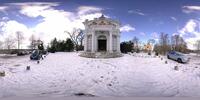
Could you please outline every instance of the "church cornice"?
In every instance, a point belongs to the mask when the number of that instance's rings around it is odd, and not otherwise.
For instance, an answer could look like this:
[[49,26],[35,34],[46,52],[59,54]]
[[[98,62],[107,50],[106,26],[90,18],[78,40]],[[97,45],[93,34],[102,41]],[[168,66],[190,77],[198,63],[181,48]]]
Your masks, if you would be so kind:
[[120,23],[118,21],[114,20],[113,20],[109,18],[104,17],[104,15],[102,15],[102,16],[98,18],[94,18],[93,20],[87,20],[86,18],[85,22],[83,22],[84,25],[90,27],[88,26],[97,25],[101,25],[99,26],[104,25],[109,25],[117,27],[121,26],[120,25]]

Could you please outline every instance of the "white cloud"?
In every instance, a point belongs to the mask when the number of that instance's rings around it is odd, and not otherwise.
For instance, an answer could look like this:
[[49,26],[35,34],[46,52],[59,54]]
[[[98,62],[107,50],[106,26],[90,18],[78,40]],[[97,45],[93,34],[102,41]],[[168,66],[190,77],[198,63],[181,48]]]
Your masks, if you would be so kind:
[[99,12],[95,12],[97,13],[83,15],[77,15],[77,17],[71,22],[71,26],[78,28],[84,29],[85,28],[82,22],[83,22],[87,19],[90,20],[94,20],[92,19],[97,18],[101,16],[103,14]]
[[183,6],[182,8],[184,13],[189,13],[196,12],[200,12],[200,6]]
[[179,33],[173,33],[172,36],[179,35]]
[[200,6],[186,6],[182,7],[184,8],[192,10],[195,10],[200,11]]
[[25,47],[30,44],[28,44],[29,42],[29,40],[28,39],[32,33],[31,32],[26,26],[26,25],[23,24],[14,20],[11,20],[7,19],[5,20],[1,20],[0,24],[0,28],[3,34],[2,35],[0,38],[0,40],[4,41],[5,38],[16,37],[16,32],[18,32],[18,31],[22,32],[22,33],[25,38],[25,39],[22,45],[23,48],[27,48]]
[[181,35],[185,40],[187,43],[188,48],[193,49],[195,49],[194,45],[197,40],[200,40],[200,21],[199,20],[191,19],[190,19],[183,28],[179,30],[180,37]]
[[197,28],[198,22],[197,24],[197,20],[191,19],[190,19],[182,29],[178,31],[182,34],[179,34],[182,36],[189,33],[194,33],[196,28]]
[[129,10],[128,13],[132,14],[133,13],[138,15],[145,16],[145,14],[139,10]]
[[68,36],[64,33],[64,30],[67,30],[72,28],[71,25],[71,19],[69,18],[72,18],[73,14],[72,12],[66,12],[68,11],[54,9],[54,7],[60,5],[57,3],[39,3],[36,2],[32,3],[13,3],[9,5],[14,5],[19,7],[20,9],[19,13],[20,13],[29,17],[34,18],[41,16],[42,18],[42,22],[36,25],[36,26],[29,29],[28,30],[35,34],[38,37],[46,43],[51,42],[49,41],[55,37],[59,39],[64,39]]
[[120,28],[121,33],[122,32],[126,32],[135,31],[135,28],[128,24],[125,25]]
[[53,16],[57,17],[57,15],[61,16],[62,15],[64,17],[68,17],[72,15],[73,14],[72,12],[68,12],[63,10],[57,10],[52,7],[54,7],[59,5],[59,3],[26,3],[22,4],[24,3],[16,4],[15,2],[15,5],[20,5],[21,8],[20,13],[26,15],[30,17],[36,17],[41,16],[45,18],[46,17],[50,17],[48,16],[55,17]]
[[[10,30],[24,30],[23,33],[28,34],[29,34],[29,37],[27,36],[28,39],[34,32],[34,36],[35,35],[45,42],[45,44],[49,43],[53,38],[61,39],[62,40],[67,38],[68,36],[69,35],[63,32],[66,31],[72,31],[74,27],[75,28],[79,28],[84,29],[84,25],[81,23],[83,22],[87,19],[91,20],[95,18],[100,17],[102,14],[102,8],[91,6],[81,6],[77,8],[76,12],[72,12],[61,10],[56,9],[55,7],[59,5],[59,3],[40,3],[34,2],[35,3],[30,2],[32,3],[9,3],[9,5],[18,7],[20,9],[19,12],[20,13],[27,16],[31,18],[36,18],[40,16],[42,19],[40,23],[38,23],[35,27],[29,28],[28,28],[24,25],[18,22],[13,20],[3,21],[2,24],[5,24],[3,32],[4,32],[4,34],[14,33],[9,31]],[[8,23],[12,22],[13,24],[11,25]],[[19,25],[22,28],[18,28]],[[6,30],[8,31],[10,32],[6,32]]]
[[77,11],[79,15],[82,15],[89,14],[97,12],[101,12],[103,9],[98,7],[92,6],[81,6],[79,7],[78,7]]
[[177,21],[177,18],[173,17],[170,17],[172,20]]

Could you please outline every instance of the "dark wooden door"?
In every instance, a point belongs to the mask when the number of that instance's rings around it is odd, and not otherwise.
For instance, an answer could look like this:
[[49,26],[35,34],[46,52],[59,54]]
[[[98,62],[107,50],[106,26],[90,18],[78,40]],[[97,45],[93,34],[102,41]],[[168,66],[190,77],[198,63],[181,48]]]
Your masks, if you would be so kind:
[[106,41],[106,40],[98,40],[98,51],[106,51],[106,46],[107,48]]

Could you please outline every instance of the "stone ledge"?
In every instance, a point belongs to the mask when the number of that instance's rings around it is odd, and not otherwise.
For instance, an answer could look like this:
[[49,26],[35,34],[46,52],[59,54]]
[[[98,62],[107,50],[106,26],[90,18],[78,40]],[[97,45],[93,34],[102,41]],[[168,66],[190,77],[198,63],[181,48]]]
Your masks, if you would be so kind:
[[106,52],[97,52],[93,53],[89,52],[83,52],[78,56],[89,58],[111,58],[122,57],[123,56],[122,53],[116,52],[112,53]]

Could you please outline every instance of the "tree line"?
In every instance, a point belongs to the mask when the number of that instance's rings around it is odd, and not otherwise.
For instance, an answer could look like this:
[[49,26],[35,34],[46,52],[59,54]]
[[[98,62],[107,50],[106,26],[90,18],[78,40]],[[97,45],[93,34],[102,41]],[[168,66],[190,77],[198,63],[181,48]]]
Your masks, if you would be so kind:
[[75,29],[75,27],[72,32],[65,31],[65,34],[66,32],[68,36],[69,34],[69,38],[65,39],[67,40],[61,40],[63,41],[59,40],[59,41],[55,38],[51,41],[50,46],[49,44],[47,48],[48,50],[48,51],[52,52],[56,52],[61,51],[70,52],[74,50],[79,51],[79,50],[83,50],[84,46],[83,48],[83,43],[84,35],[83,30],[79,29]]
[[[190,52],[190,51],[187,46],[187,44],[184,40],[180,35],[172,35],[171,37],[167,34],[163,32],[161,33],[160,34],[159,39],[156,44],[154,39],[150,39],[146,42],[148,43],[142,43],[137,37],[133,37],[133,39],[129,41],[127,41],[121,42],[120,47],[122,53],[132,52],[136,52],[145,51],[143,48],[141,48],[141,45],[145,46],[146,45],[153,45],[153,51],[163,55],[167,52],[171,50],[173,50],[185,53]],[[64,33],[70,37],[65,40],[58,40],[55,38],[53,39],[47,47],[48,51],[54,52],[59,51],[67,51],[67,52],[75,50],[77,51],[79,50],[83,50],[83,43],[84,35],[83,30],[79,29],[73,29],[73,31],[72,32],[64,31]],[[16,48],[16,43],[17,45],[17,49],[20,49],[22,44],[23,44],[24,38],[25,40],[23,33],[19,31],[18,30],[15,34],[15,37],[11,36],[7,37],[4,41],[0,41],[0,49],[2,49],[4,44],[4,47],[9,50],[13,48]],[[31,35],[29,39],[30,40],[30,44],[28,47],[31,49],[36,49],[39,47],[37,46],[42,44],[43,47],[43,41],[39,39],[36,39],[34,35]],[[197,40],[195,44],[194,45],[196,48],[196,53],[200,55],[200,40]],[[148,51],[146,51],[146,52],[150,52]]]
[[[161,34],[160,32],[159,38],[156,44],[156,40],[152,39],[150,39],[146,42],[148,43],[143,43],[142,45],[142,42],[138,39],[140,38],[134,37],[132,40],[128,41],[121,42],[120,46],[121,50],[122,53],[133,52],[138,52],[143,51],[148,52],[150,51],[145,51],[144,46],[149,44],[153,46],[153,47],[152,51],[156,52],[156,53],[164,55],[169,51],[173,50],[178,51],[183,53],[187,53],[190,52],[190,51],[187,46],[187,44],[184,40],[180,35],[172,35],[171,37],[167,34],[163,32]],[[200,40],[199,40],[193,45],[196,47],[196,51],[199,55],[200,53]],[[144,48],[141,48],[142,47]]]
[[189,51],[188,46],[187,48],[187,44],[184,40],[180,35],[174,35],[170,37],[169,35],[165,33],[162,33],[160,34],[159,43],[157,43],[154,47],[154,51],[160,54],[165,55],[168,51],[172,50],[184,53],[188,53]]
[[142,51],[146,52],[150,52],[147,50],[146,51],[144,47],[148,44],[150,44],[154,45],[155,41],[154,39],[149,39],[147,43],[147,44],[141,42],[138,37],[134,36],[132,40],[126,41],[120,43],[120,48],[122,53],[134,52],[138,53]]
[[[83,30],[74,28],[72,32],[64,31],[65,34],[66,32],[66,36],[70,37],[65,39],[67,40],[58,40],[55,38],[53,39],[47,47],[48,51],[56,52],[57,51],[70,51],[77,50],[75,51],[82,50],[83,50],[83,41],[84,35]],[[8,37],[3,40],[5,41],[0,41],[0,49],[4,49],[2,48],[9,50],[17,48],[18,50],[21,49],[21,46],[24,42],[25,36],[24,38],[24,33],[20,31],[16,31],[14,36],[8,36]],[[45,49],[44,46],[43,41],[40,39],[36,38],[34,34],[32,34],[29,39],[30,43],[31,44],[27,47],[33,50],[36,49]]]
[[55,53],[56,52],[63,51],[70,52],[74,50],[74,45],[71,39],[67,38],[66,40],[61,40],[63,41],[59,40],[59,41],[55,38],[51,41],[50,45],[47,46],[47,50],[50,52]]
[[17,31],[15,34],[15,36],[9,36],[4,39],[4,41],[0,41],[0,49],[4,49],[3,48],[10,50],[8,49],[16,48],[16,43],[17,45],[17,49],[20,49],[22,43],[25,38],[24,37],[23,33],[21,31]]

